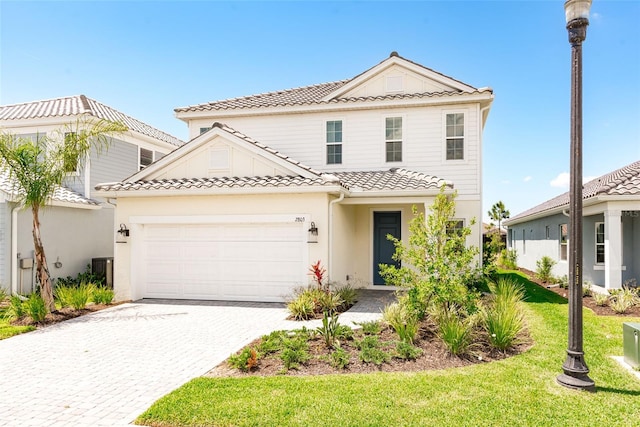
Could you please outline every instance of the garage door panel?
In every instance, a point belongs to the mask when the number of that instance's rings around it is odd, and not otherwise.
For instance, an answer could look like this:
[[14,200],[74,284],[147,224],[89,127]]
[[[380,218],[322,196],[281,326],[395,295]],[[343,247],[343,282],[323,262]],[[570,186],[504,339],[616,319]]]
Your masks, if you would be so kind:
[[306,248],[306,237],[301,223],[265,223],[259,224],[212,224],[152,225],[145,228],[144,258],[142,264],[142,279],[145,284],[145,297],[188,299],[217,299],[259,301],[280,301],[296,287],[302,285],[306,277],[304,252]]

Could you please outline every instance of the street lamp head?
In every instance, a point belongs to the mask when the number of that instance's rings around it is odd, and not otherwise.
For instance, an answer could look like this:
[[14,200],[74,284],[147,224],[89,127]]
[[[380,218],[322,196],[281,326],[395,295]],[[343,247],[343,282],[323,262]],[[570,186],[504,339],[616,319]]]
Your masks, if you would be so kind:
[[567,0],[564,4],[566,19],[567,24],[577,19],[581,19],[588,20],[592,0]]

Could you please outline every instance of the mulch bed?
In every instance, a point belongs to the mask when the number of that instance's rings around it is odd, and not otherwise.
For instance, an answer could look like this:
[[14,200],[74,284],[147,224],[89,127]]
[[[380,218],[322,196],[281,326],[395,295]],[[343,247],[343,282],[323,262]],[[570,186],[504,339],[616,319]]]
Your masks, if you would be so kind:
[[[623,314],[617,313],[608,306],[598,306],[590,295],[583,298],[583,306],[591,310],[596,314],[600,316],[636,317],[640,317],[640,306],[637,305],[629,309]],[[545,283],[537,279],[534,272],[523,268],[519,268],[520,271],[526,274],[529,278],[529,280],[536,284],[565,298],[568,298],[568,289],[561,288],[548,283]]]
[[39,323],[34,323],[30,317],[26,316],[12,321],[11,324],[17,326],[27,326],[31,325],[36,327],[38,329],[54,324],[75,318],[92,313],[111,307],[125,303],[123,302],[117,302],[108,305],[102,304],[89,304],[86,308],[78,310],[68,307],[58,310],[55,312],[47,314],[43,322]]

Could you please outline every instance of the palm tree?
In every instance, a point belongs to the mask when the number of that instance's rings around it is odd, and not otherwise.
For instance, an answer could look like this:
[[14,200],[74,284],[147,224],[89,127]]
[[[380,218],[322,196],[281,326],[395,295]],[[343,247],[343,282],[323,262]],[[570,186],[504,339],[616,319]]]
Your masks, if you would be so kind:
[[56,189],[60,187],[70,171],[81,171],[86,159],[92,148],[98,153],[109,145],[111,137],[128,129],[119,123],[89,118],[82,118],[56,133],[63,137],[38,135],[35,140],[6,133],[0,133],[0,168],[8,172],[14,183],[14,194],[23,207],[31,208],[33,220],[33,235],[36,263],[36,277],[39,284],[41,295],[49,311],[55,311],[51,280],[40,232],[39,212],[52,198]]
[[488,212],[489,217],[494,221],[498,221],[498,230],[499,234],[502,231],[501,226],[501,221],[504,219],[508,219],[511,213],[506,209],[504,204],[502,201],[498,201],[498,202],[494,204]]

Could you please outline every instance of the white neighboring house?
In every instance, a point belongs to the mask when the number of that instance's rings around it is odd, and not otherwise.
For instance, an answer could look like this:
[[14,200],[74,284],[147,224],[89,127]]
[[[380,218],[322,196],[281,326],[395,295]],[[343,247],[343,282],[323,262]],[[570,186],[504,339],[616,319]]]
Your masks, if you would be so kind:
[[[625,282],[634,279],[640,282],[640,160],[586,183],[583,187],[583,279],[605,290],[620,288]],[[508,228],[508,247],[517,251],[517,262],[519,266],[536,271],[536,261],[547,255],[558,263],[554,266],[553,275],[560,276],[568,274],[568,257],[570,245],[568,227],[569,191],[504,221]]]
[[[33,139],[46,135],[54,138],[69,125],[74,125],[80,119],[90,120],[94,118],[121,122],[129,129],[117,138],[112,138],[111,145],[98,156],[92,151],[82,172],[71,173],[64,186],[57,190],[51,204],[40,213],[42,238],[52,278],[71,276],[83,271],[93,258],[113,258],[115,231],[113,205],[95,197],[93,187],[99,182],[122,179],[143,168],[184,143],[174,137],[83,95],[74,96],[10,105],[0,105],[0,132]],[[16,201],[16,189],[7,171],[0,167],[0,286],[12,292],[29,293],[34,287],[35,270],[32,231],[32,215],[30,209],[20,209]]]
[[[493,98],[493,90],[476,88],[394,54],[352,79],[214,102],[175,109],[177,117],[188,123],[191,141],[148,168],[118,183],[101,184],[97,188],[101,196],[117,199],[117,222],[125,224],[131,231],[128,244],[116,246],[115,288],[120,299],[163,298],[281,301],[295,288],[309,283],[308,265],[320,260],[332,281],[374,287],[383,284],[377,265],[392,262],[393,246],[386,236],[390,234],[406,240],[413,205],[421,212],[428,210],[441,186],[446,185],[449,193],[457,189],[457,224],[470,225],[472,218],[481,219],[482,133]],[[477,221],[467,242],[480,247],[482,232]]]

